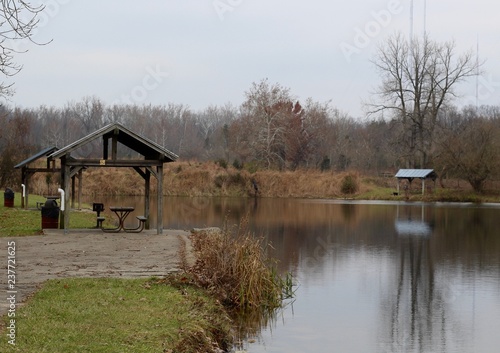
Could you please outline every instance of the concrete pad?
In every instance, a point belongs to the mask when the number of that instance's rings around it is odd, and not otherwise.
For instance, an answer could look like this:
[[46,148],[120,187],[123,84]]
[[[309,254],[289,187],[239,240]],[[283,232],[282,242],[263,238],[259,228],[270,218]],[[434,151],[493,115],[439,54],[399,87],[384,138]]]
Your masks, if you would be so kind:
[[34,236],[0,238],[0,255],[3,270],[0,276],[0,315],[6,314],[9,306],[7,301],[8,293],[8,275],[7,270],[8,244],[15,242],[15,279],[16,303],[21,303],[45,281],[49,279],[73,277],[106,277],[129,278],[160,276],[179,270],[181,262],[178,250],[185,249],[188,264],[192,264],[194,260],[191,250],[189,238],[190,232],[181,230],[164,230],[162,235],[157,235],[155,230],[146,230],[140,233],[105,233],[98,229],[94,230],[68,230],[66,235],[62,229],[44,230],[44,235]]

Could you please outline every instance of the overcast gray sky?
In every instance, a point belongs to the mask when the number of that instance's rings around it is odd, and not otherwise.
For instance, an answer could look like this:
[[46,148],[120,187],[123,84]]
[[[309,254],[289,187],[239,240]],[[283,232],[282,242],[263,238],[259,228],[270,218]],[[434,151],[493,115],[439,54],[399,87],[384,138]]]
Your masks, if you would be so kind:
[[[410,33],[410,0],[353,0],[347,1],[313,0],[308,1],[286,0],[46,0],[47,7],[34,39],[40,42],[54,40],[44,47],[24,44],[18,49],[30,49],[27,53],[17,55],[15,60],[25,68],[9,82],[15,82],[15,94],[10,100],[11,105],[23,107],[53,106],[62,107],[69,102],[79,101],[86,96],[96,96],[106,103],[166,104],[170,102],[186,104],[195,110],[230,102],[237,106],[243,102],[245,93],[253,83],[266,78],[287,88],[300,100],[310,97],[319,102],[331,101],[332,105],[356,117],[363,117],[362,101],[367,101],[380,80],[370,61],[378,44],[396,31]],[[455,40],[458,51],[475,50],[478,41],[480,58],[486,61],[479,81],[479,104],[500,104],[500,85],[499,4],[490,0],[428,0],[424,17],[424,0],[414,0],[414,35],[423,34],[425,20],[427,31],[432,38],[440,41]],[[456,104],[475,103],[476,80],[460,86],[462,97]]]

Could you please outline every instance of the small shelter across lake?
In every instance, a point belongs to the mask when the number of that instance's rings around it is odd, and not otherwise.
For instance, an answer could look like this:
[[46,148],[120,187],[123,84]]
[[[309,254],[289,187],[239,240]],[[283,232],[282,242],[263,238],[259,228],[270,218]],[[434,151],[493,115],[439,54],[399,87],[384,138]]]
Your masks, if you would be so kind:
[[[163,227],[163,164],[175,161],[178,156],[152,141],[135,133],[118,123],[113,123],[102,128],[61,149],[54,151],[48,158],[54,160],[58,158],[61,160],[61,188],[65,191],[64,198],[65,205],[70,205],[70,181],[73,176],[90,167],[131,167],[145,180],[145,207],[144,214],[147,219],[145,227],[149,227],[150,180],[152,174],[157,179],[157,233],[162,235]],[[70,153],[83,148],[93,151],[93,148],[88,148],[94,141],[102,139],[102,154],[98,159],[93,152],[88,158],[76,158]],[[60,220],[61,228],[67,229],[69,224],[70,207],[65,207]],[[120,145],[134,152],[133,155],[138,157],[132,159],[130,152],[128,158],[119,157],[118,149]],[[73,183],[73,194],[75,186]]]
[[399,195],[400,189],[400,183],[402,179],[407,179],[410,185],[414,179],[421,179],[422,185],[422,194],[426,193],[425,192],[425,183],[426,179],[430,179],[435,182],[437,178],[437,175],[433,169],[400,169],[395,176],[397,179],[397,191]]

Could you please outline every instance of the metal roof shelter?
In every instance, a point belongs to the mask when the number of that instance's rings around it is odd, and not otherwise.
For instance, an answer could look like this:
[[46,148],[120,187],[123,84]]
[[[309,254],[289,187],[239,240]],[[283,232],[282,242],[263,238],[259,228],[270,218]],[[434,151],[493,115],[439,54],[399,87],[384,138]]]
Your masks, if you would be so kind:
[[[24,191],[28,190],[29,182],[32,175],[38,172],[52,173],[56,173],[60,172],[60,168],[57,168],[55,164],[55,160],[47,157],[59,149],[53,145],[52,147],[48,147],[40,151],[36,154],[17,164],[14,168],[17,169],[21,168],[22,178],[22,185],[24,185]],[[47,158],[46,167],[44,168],[33,168],[29,165],[43,157]],[[21,208],[27,208],[28,204],[28,192],[23,192],[24,196],[21,200]]]
[[425,179],[431,179],[435,182],[437,178],[437,174],[435,173],[433,169],[400,169],[395,176],[398,180],[397,185],[397,189],[398,195],[400,190],[400,183],[401,179],[406,179],[411,184],[414,179],[421,179],[422,183],[422,194],[426,193],[425,192]]
[[[146,196],[144,213],[147,219],[145,227],[149,228],[150,179],[152,174],[157,180],[157,233],[162,235],[163,229],[163,164],[175,161],[178,156],[152,141],[135,133],[117,122],[108,125],[53,153],[48,158],[61,160],[61,187],[64,191],[65,205],[69,204],[70,179],[77,173],[88,167],[131,167],[144,179]],[[98,158],[73,158],[71,153],[98,139],[102,139],[102,156]],[[136,159],[119,159],[118,149],[120,145],[125,146],[143,156]],[[69,224],[69,207],[65,207],[60,220],[60,227],[66,229]]]

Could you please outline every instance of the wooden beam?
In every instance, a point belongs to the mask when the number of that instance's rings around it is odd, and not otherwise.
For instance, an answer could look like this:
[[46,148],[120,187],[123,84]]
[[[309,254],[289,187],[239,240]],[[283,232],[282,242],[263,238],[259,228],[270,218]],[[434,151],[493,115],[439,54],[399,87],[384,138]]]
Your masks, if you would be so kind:
[[111,158],[113,161],[117,160],[117,145],[118,147],[117,134],[115,130],[115,134],[112,137],[112,145]]
[[146,179],[146,172],[144,171],[139,167],[136,166],[132,168],[144,179]]
[[108,153],[109,140],[104,135],[103,137],[103,159],[106,160],[108,159],[109,151]]
[[84,168],[84,166],[79,166],[71,168],[70,175],[70,177],[74,177],[81,172]]
[[77,167],[131,167],[153,167],[161,165],[162,163],[156,160],[113,160],[91,159],[74,159],[66,162],[68,166]]
[[29,173],[33,174],[39,172],[47,172],[47,173],[51,172],[56,173],[58,173],[62,170],[59,168],[54,168],[56,169],[50,168],[27,168],[23,171],[25,171],[25,173]]
[[157,173],[154,169],[150,167],[146,167],[146,168],[155,178],[159,177],[157,175]]

